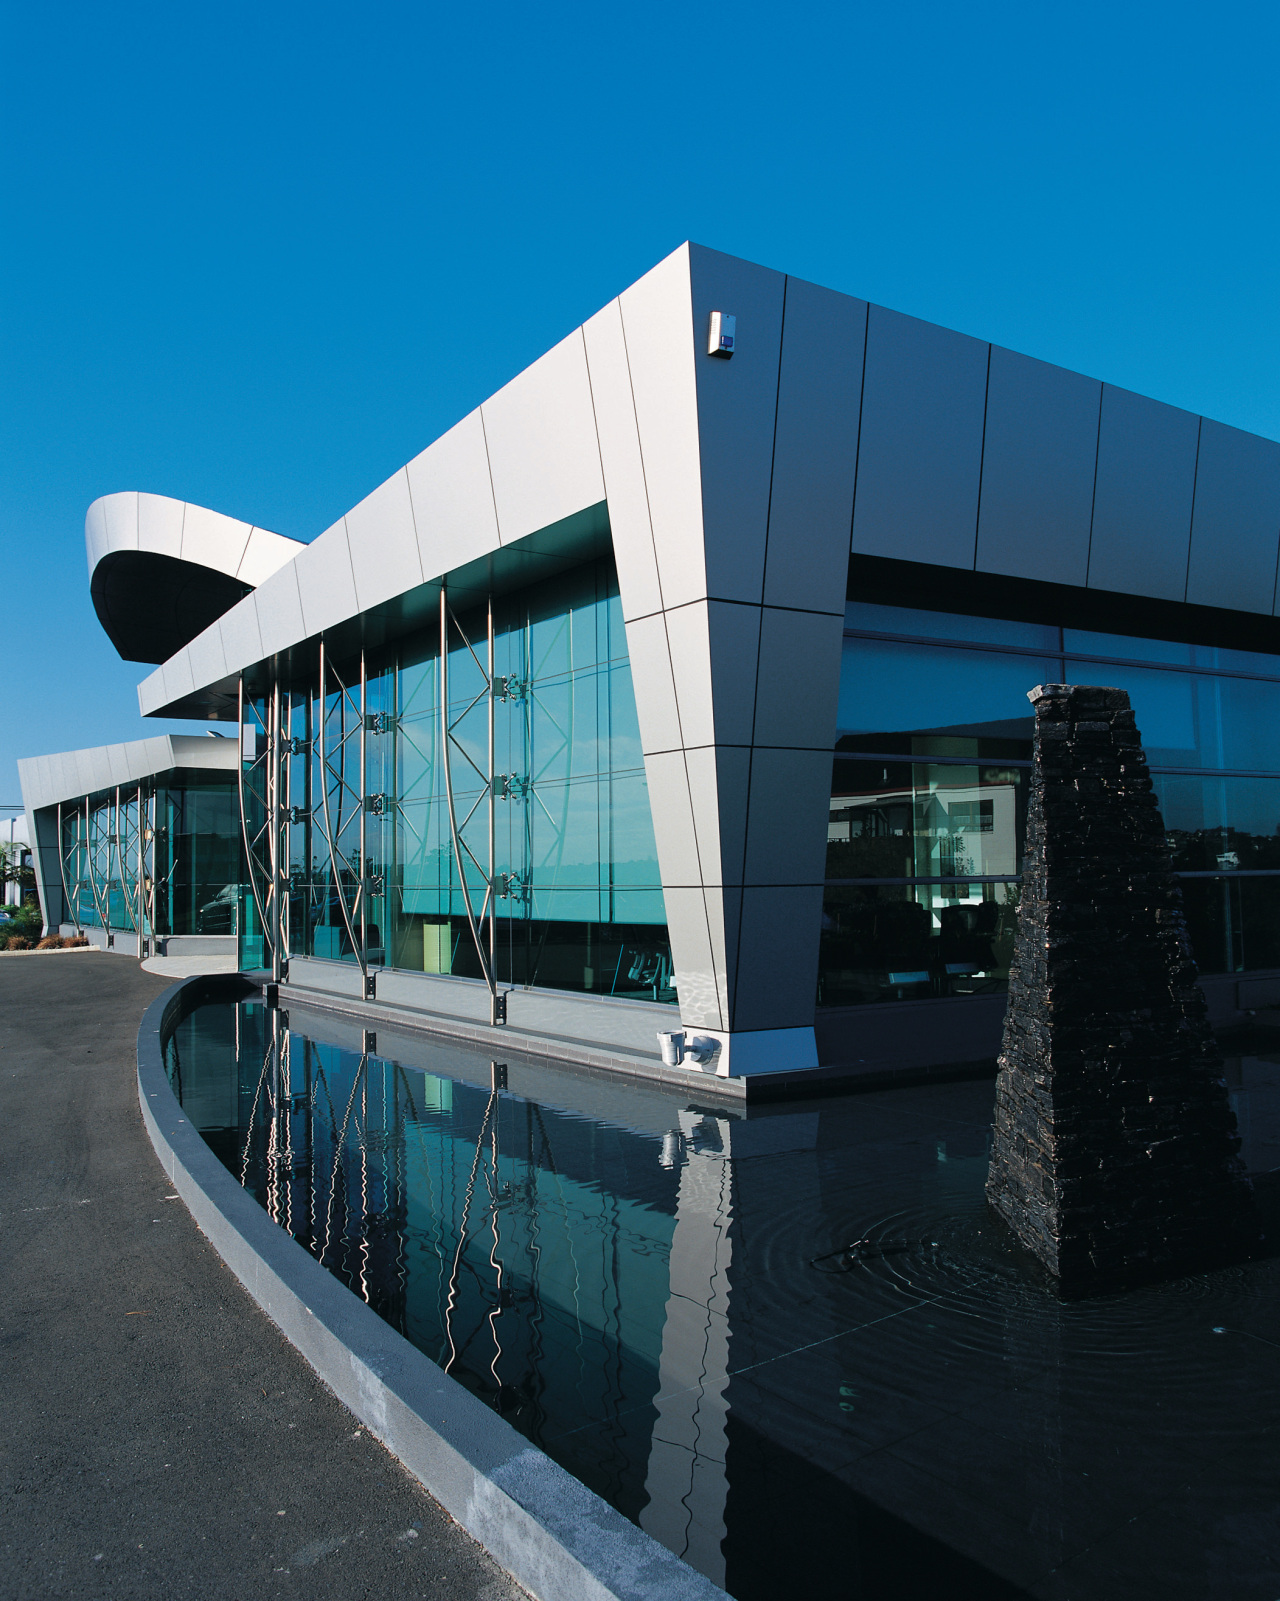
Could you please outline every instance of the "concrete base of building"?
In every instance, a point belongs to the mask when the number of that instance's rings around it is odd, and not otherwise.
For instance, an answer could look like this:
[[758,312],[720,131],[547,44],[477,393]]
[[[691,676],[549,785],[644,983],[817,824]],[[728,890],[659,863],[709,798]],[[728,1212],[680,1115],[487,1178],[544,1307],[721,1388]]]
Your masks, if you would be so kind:
[[78,930],[74,924],[62,923],[55,932],[62,937],[82,935],[88,940],[90,945],[96,949],[138,958],[138,942],[136,932],[124,930],[107,930],[87,926]]
[[759,1074],[789,1073],[814,1069],[820,1065],[814,1028],[806,1027],[732,1032],[690,1027],[684,1030],[687,1049],[689,1043],[703,1046],[701,1066],[721,1078],[745,1078]]
[[[150,942],[150,948],[142,954],[147,957],[198,958],[219,958],[219,967],[192,971],[234,971],[238,963],[238,941],[235,935],[209,935],[181,936],[155,936]],[[56,932],[64,937],[81,933],[96,947],[135,957],[139,956],[138,937],[134,930],[120,929],[106,930],[89,926],[78,930],[74,924],[62,923]]]
[[[694,1027],[684,1030],[690,1039],[715,1039],[717,1047],[701,1063],[688,1056],[681,1066],[664,1066],[658,1052],[658,1031],[681,1028],[676,1008],[549,991],[512,990],[507,995],[507,1025],[495,1028],[490,1024],[488,987],[478,981],[377,970],[371,974],[374,994],[366,997],[361,971],[352,964],[292,958],[279,1001],[350,1021],[375,1034],[391,1030],[462,1040],[493,1055],[517,1055],[617,1077],[681,1088],[703,1100],[738,1105],[994,1073],[994,1051],[959,1058],[940,1046],[937,1060],[909,1052],[905,1062],[880,1054],[823,1063],[813,1029],[744,1032],[726,1035]],[[727,1054],[731,1071],[721,1071]]]
[[489,994],[485,984],[465,979],[433,978],[425,984],[415,975],[380,970],[373,975],[375,995],[366,999],[358,967],[294,959],[289,964],[288,981],[280,986],[280,1002],[351,1020],[374,1034],[387,1029],[464,1041],[496,1056],[517,1055],[582,1069],[689,1089],[697,1085],[697,1095],[740,1102],[747,1096],[746,1081],[719,1078],[711,1064],[704,1068],[691,1061],[680,1067],[664,1067],[658,1054],[657,1026],[680,1027],[673,1008],[643,1003],[613,1002],[568,993],[519,991],[508,993],[508,1024],[496,1028],[489,1022]]
[[189,955],[157,956],[144,959],[141,965],[145,971],[176,980],[184,978],[218,974],[232,974],[239,970],[236,955],[232,953],[220,955],[193,956]]
[[170,935],[157,937],[154,942],[154,955],[182,958],[202,956],[230,956],[238,961],[238,941],[235,935]]

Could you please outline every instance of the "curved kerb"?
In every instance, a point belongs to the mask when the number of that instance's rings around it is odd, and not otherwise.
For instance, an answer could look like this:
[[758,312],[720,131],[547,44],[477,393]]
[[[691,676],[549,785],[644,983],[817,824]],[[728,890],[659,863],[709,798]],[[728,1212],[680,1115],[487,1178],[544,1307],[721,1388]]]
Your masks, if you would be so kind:
[[184,1115],[164,1072],[161,1041],[166,1027],[198,1000],[237,997],[255,989],[248,981],[229,977],[189,979],[168,989],[149,1006],[138,1034],[138,1094],[149,1135],[167,1174],[205,1235],[244,1287],[338,1397],[506,1571],[541,1601],[727,1601],[725,1593],[615,1511],[404,1339],[280,1228],[220,1163]]

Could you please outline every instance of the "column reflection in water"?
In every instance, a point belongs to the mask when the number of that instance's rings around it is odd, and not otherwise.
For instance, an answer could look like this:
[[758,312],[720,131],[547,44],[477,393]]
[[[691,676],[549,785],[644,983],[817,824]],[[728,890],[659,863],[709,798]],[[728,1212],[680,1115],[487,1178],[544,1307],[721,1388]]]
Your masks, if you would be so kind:
[[648,1443],[664,1351],[663,1316],[680,1175],[659,1165],[656,1140],[623,1126],[601,1125],[486,1084],[466,1082],[308,1039],[283,1025],[283,1013],[250,1003],[237,1008],[200,1008],[178,1028],[168,1048],[170,1075],[198,1128],[230,1171],[306,1249],[411,1341],[624,1512],[635,1518],[644,1503]]
[[[249,1004],[198,1007],[169,1041],[168,1068],[189,1116],[234,1175],[298,1241],[417,1346],[583,1482],[741,1601],[774,1601],[778,1595],[929,1595],[1007,1601],[1024,1575],[1083,1563],[1080,1592],[1110,1598],[1115,1552],[1098,1543],[1099,1521],[1123,1531],[1203,1476],[1216,1487],[1203,1516],[1228,1503],[1239,1526],[1273,1527],[1275,1486],[1257,1470],[1280,1423],[1280,1377],[1266,1343],[1215,1335],[1215,1326],[1271,1328],[1280,1312],[1280,1284],[1270,1264],[1152,1289],[1127,1297],[1060,1305],[990,1220],[984,1198],[993,1087],[985,1080],[733,1111],[698,1108],[692,1093],[596,1080],[513,1059],[505,1076],[464,1048],[383,1036],[384,1057],[317,1040],[345,1025]],[[1250,1062],[1237,1073],[1250,1168],[1275,1167],[1280,1107],[1274,1064]],[[1189,1595],[1211,1593],[1198,1502],[1184,1500],[1148,1541]]]
[[669,1260],[669,1282],[659,1368],[659,1385],[645,1487],[648,1503],[640,1515],[641,1527],[721,1585],[724,1580],[725,1507],[728,1490],[726,1462],[730,1323],[729,1318],[733,1171],[721,1122],[712,1115],[681,1111],[678,1126],[664,1139],[662,1160],[680,1172]]

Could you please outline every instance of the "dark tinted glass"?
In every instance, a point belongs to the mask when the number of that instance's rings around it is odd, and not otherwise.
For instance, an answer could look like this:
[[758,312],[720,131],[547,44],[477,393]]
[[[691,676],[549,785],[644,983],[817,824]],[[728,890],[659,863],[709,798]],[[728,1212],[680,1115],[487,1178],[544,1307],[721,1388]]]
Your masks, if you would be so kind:
[[818,1000],[821,1005],[844,1005],[1002,992],[1006,985],[1016,923],[1017,885],[829,886],[824,901],[820,950]]
[[1226,778],[1157,774],[1152,777],[1176,868],[1183,871],[1246,870],[1280,870],[1280,779]]
[[1128,691],[1148,759],[1153,765],[1280,771],[1280,683],[1234,678],[1212,678],[1194,674],[1121,666],[1066,662],[1066,683],[1104,684]]
[[[879,737],[907,733],[1030,741],[1033,716],[1026,696],[1036,685],[1060,680],[1061,667],[1056,659],[845,638],[837,725],[841,734]],[[926,754],[947,754],[935,748]]]
[[1015,875],[1020,871],[1028,769],[986,764],[884,763],[836,759],[828,836],[827,871],[828,879],[914,877],[958,878]]
[[846,606],[845,627],[851,630],[970,641],[995,645],[1013,645],[1055,652],[1059,645],[1059,631],[1056,626],[960,615],[943,612],[850,601]]
[[1280,877],[1235,876],[1216,879],[1182,879],[1181,885],[1192,952],[1202,973],[1225,973],[1280,968]]

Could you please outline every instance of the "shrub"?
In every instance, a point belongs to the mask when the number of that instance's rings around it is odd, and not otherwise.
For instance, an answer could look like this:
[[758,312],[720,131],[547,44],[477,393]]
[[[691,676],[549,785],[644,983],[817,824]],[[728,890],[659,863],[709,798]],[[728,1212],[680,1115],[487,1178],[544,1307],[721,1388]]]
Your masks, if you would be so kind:
[[29,950],[33,948],[33,942],[29,939],[22,935],[12,935],[7,938],[5,949],[12,951]]
[[65,942],[60,936],[47,936],[40,939],[34,947],[38,950],[50,950],[62,948]]
[[34,897],[28,897],[20,907],[7,907],[8,919],[0,923],[0,938],[20,935],[33,941],[39,938],[42,930],[43,922],[39,908]]
[[64,948],[79,948],[88,947],[91,943],[87,936],[81,935],[65,937],[61,942]]

